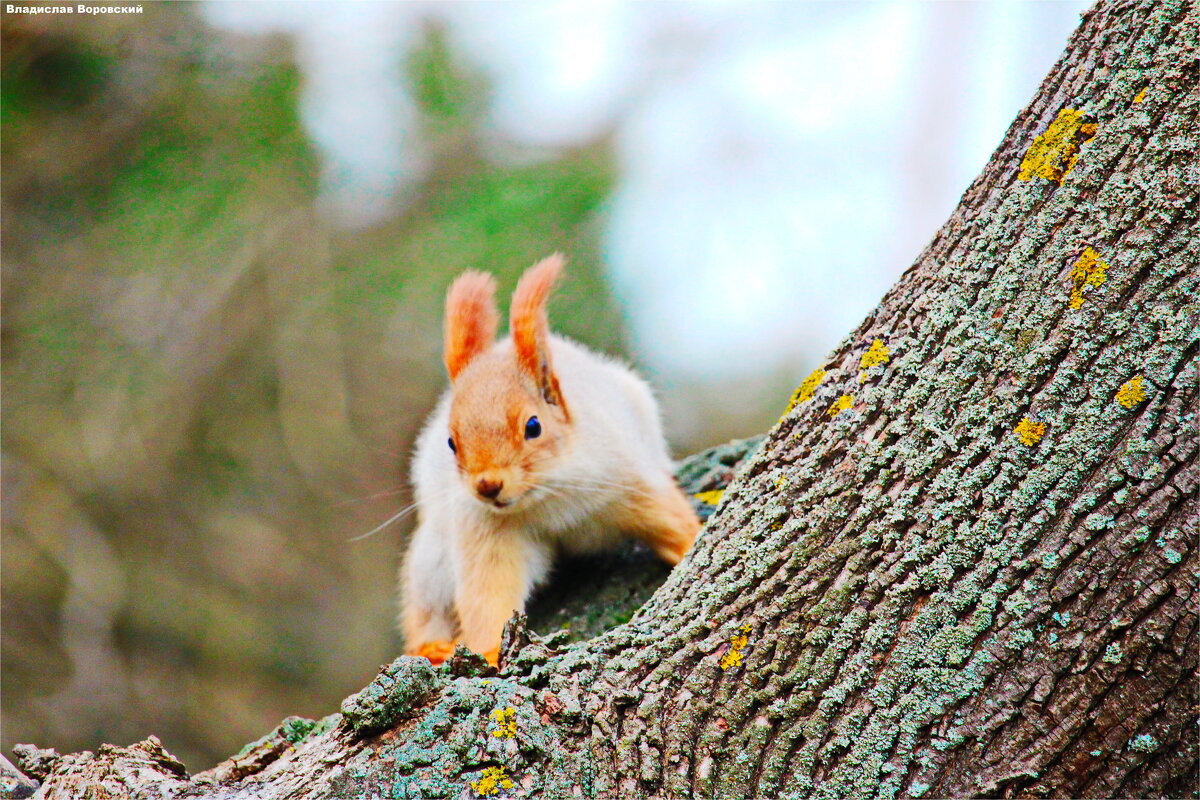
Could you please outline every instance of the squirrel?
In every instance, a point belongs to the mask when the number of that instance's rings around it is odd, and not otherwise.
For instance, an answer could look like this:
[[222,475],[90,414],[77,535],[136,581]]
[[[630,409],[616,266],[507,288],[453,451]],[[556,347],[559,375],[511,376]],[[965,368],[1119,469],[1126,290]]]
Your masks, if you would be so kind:
[[514,612],[522,612],[530,594],[548,575],[555,555],[593,552],[612,545],[622,536],[636,536],[672,567],[690,550],[701,524],[684,492],[676,485],[654,395],[646,383],[624,365],[548,331],[547,299],[564,266],[563,256],[554,253],[524,272],[511,299],[510,337],[495,342],[498,324],[493,276],[473,269],[458,276],[447,293],[443,356],[451,383],[417,438],[412,464],[418,522],[401,569],[403,626],[406,653],[442,663],[460,642],[496,666],[503,627]]

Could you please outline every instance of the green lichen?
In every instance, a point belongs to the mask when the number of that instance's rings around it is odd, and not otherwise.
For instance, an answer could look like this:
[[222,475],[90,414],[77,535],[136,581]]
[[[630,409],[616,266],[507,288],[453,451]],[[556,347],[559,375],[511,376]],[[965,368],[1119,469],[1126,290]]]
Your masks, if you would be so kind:
[[[398,737],[384,739],[377,747],[364,750],[364,764],[378,773],[377,764],[388,765],[387,787],[391,797],[415,798],[472,796],[481,794],[471,786],[477,783],[483,788],[494,785],[486,780],[486,767],[503,768],[505,775],[536,775],[540,790],[550,797],[569,796],[580,779],[578,768],[556,737],[555,726],[544,726],[534,703],[536,692],[518,682],[503,678],[456,678],[444,682],[439,693]],[[361,787],[358,793],[346,792],[344,796],[372,796]],[[494,784],[500,790],[506,788],[501,780]]]
[[1116,664],[1122,662],[1123,654],[1120,644],[1115,642],[1108,645],[1102,659],[1106,663]]
[[1145,753],[1150,753],[1156,751],[1161,745],[1152,735],[1143,733],[1131,739],[1127,744],[1128,748],[1135,751]]
[[377,675],[367,687],[345,699],[341,705],[341,712],[346,721],[358,735],[365,736],[388,728],[416,711],[436,694],[442,681],[427,659],[401,655]]
[[304,740],[311,733],[318,723],[314,720],[296,716],[285,718],[280,726],[280,733],[289,743],[296,744]]
[[243,746],[231,759],[235,761],[244,759],[255,751],[268,752],[285,742],[289,745],[296,745],[309,738],[323,734],[336,727],[342,715],[334,713],[326,716],[319,721],[297,716],[290,716],[286,718],[268,734]]
[[1017,332],[1014,343],[1014,348],[1018,355],[1023,355],[1027,352],[1038,337],[1039,331],[1034,328],[1024,328]]
[[1003,603],[1005,610],[1017,617],[1024,616],[1033,606],[1032,600],[1022,592],[1018,591],[1009,596]]
[[242,759],[254,751],[265,745],[270,745],[274,732],[244,745],[232,757],[233,760],[237,760]]

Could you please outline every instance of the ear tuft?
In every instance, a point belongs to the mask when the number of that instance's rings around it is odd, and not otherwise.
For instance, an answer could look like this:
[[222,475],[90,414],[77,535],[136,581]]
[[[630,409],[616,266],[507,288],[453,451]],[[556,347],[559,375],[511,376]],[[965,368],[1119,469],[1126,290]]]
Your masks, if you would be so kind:
[[447,293],[444,333],[444,355],[445,363],[452,381],[477,356],[490,347],[495,338],[498,325],[498,316],[494,302],[495,281],[492,275],[481,271],[472,270],[462,273],[454,282]]
[[548,322],[546,308],[549,295],[564,266],[565,260],[561,254],[555,253],[539,262],[523,274],[513,295],[510,313],[510,324],[518,365],[523,372],[536,381],[548,401],[561,404],[557,381],[553,373],[550,361]]

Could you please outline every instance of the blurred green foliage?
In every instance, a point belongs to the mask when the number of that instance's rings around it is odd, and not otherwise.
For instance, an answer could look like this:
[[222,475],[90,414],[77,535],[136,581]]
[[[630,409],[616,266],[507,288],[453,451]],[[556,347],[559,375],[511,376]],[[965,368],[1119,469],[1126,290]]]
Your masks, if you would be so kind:
[[484,81],[478,76],[472,74],[456,62],[443,29],[433,26],[418,47],[409,56],[406,65],[406,72],[418,103],[432,124],[442,124],[454,128],[465,127],[469,121],[478,119],[483,114],[483,105],[480,101],[486,92]]
[[468,267],[492,269],[506,292],[522,269],[555,249],[570,256],[569,277],[551,308],[556,329],[610,353],[623,351],[622,323],[599,267],[595,219],[613,184],[613,164],[604,142],[540,163],[505,168],[485,160],[475,142],[488,87],[458,63],[440,32],[432,29],[402,68],[415,84],[438,161],[404,214],[360,232],[339,231],[322,218],[318,201],[319,162],[297,115],[302,81],[284,41],[236,39],[207,29],[189,5],[153,4],[137,19],[3,17],[2,112],[4,249],[3,268],[3,748],[23,740],[70,750],[134,741],[153,731],[194,769],[211,765],[291,714],[322,717],[398,651],[393,625],[394,572],[408,520],[364,541],[351,542],[406,504],[406,455],[420,423],[445,383],[439,354],[442,294],[454,274]]

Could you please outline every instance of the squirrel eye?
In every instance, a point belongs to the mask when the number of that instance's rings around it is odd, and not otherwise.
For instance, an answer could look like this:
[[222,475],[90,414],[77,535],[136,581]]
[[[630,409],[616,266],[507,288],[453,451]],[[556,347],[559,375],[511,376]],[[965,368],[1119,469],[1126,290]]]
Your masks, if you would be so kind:
[[533,415],[527,422],[525,426],[525,439],[533,439],[538,437],[541,435],[542,429],[541,425],[537,417]]
[[452,452],[456,452],[456,447],[452,437],[447,440],[449,447]]

